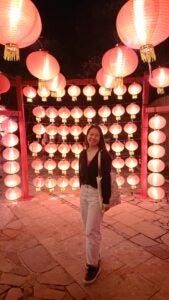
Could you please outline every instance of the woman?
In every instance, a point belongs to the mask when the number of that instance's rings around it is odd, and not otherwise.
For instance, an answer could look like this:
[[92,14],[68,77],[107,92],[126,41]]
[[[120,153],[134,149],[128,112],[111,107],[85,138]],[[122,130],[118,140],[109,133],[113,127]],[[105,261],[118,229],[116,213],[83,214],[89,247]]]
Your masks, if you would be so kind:
[[98,170],[98,154],[101,150],[101,175],[102,177],[101,186],[104,210],[107,210],[109,207],[109,200],[111,193],[111,181],[110,177],[111,165],[111,159],[107,150],[106,149],[104,140],[102,132],[100,127],[95,125],[91,125],[87,132],[86,139],[86,149],[81,152],[79,159],[79,169],[80,191],[80,205],[82,220],[84,224],[86,240],[86,273],[84,281],[85,284],[89,284],[95,281],[101,270],[100,265],[100,246],[101,238],[100,227],[103,215],[103,211],[100,206],[100,202],[98,196],[97,182]]

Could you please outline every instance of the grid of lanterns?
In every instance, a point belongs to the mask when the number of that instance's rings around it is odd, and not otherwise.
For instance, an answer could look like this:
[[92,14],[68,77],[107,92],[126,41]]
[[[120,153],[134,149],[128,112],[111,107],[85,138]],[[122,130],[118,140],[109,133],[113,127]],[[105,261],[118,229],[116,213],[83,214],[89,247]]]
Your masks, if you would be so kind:
[[[20,156],[20,152],[17,147],[19,140],[17,133],[18,129],[18,124],[14,119],[14,118],[6,116],[7,115],[0,114],[0,128],[2,139],[1,137],[1,142],[3,146],[2,156],[4,161],[3,162],[3,172],[6,174],[4,178],[4,183],[7,188],[5,192],[5,197],[9,200],[16,200],[21,197],[22,193],[22,189],[18,186],[21,184],[21,177],[17,174],[20,170],[20,164],[18,160],[19,160]],[[0,111],[5,110],[6,110],[5,107],[1,106]]]
[[154,116],[149,119],[149,124],[150,132],[148,136],[149,145],[148,150],[148,156],[152,159],[149,159],[148,164],[149,175],[148,176],[148,185],[149,183],[148,192],[148,196],[153,199],[155,200],[159,200],[163,199],[165,195],[165,190],[161,187],[164,185],[165,179],[163,175],[161,173],[164,169],[165,168],[165,164],[163,160],[160,158],[163,158],[165,154],[165,149],[161,144],[165,143],[166,137],[166,136],[165,132],[161,130],[165,127],[166,123],[166,119],[163,116],[156,114]]
[[[135,152],[138,148],[138,144],[133,135],[137,132],[138,127],[135,121],[137,115],[140,111],[140,106],[133,102],[124,107],[122,104],[116,104],[111,109],[108,105],[103,105],[96,109],[92,106],[87,106],[83,108],[76,106],[70,109],[64,105],[57,109],[53,105],[46,108],[40,105],[34,107],[32,112],[36,121],[32,129],[37,139],[29,144],[29,149],[32,154],[32,160],[31,165],[36,175],[33,180],[33,184],[38,192],[43,188],[48,188],[50,192],[54,191],[57,186],[63,191],[69,185],[74,189],[79,188],[78,169],[78,158],[80,153],[83,149],[83,142],[81,142],[81,136],[83,141],[90,125],[95,122],[95,118],[99,118],[99,124],[104,135],[110,136],[109,142],[106,142],[107,151],[113,151],[112,167],[116,170],[117,176],[117,182],[120,189],[126,181],[125,177],[120,174],[125,165],[129,173],[127,177],[127,183],[133,189],[137,187],[140,180],[135,171],[138,164],[138,159],[134,156]],[[122,117],[125,113],[129,116],[129,121],[125,123],[121,121]],[[122,142],[119,137],[122,132],[127,137]],[[127,150],[127,158],[123,158],[123,150]],[[47,171],[47,178],[44,176]],[[109,122],[112,117],[113,122]],[[71,171],[73,171],[73,177]]]

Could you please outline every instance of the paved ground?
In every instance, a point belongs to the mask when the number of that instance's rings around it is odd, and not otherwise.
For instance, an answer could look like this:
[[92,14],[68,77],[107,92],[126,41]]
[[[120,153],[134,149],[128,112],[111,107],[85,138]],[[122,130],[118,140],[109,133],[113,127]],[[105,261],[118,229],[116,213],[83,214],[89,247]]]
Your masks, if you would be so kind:
[[84,299],[101,300],[145,300],[149,299],[156,300],[169,300],[169,204],[166,199],[162,202],[156,203],[149,199],[143,201],[138,195],[133,196],[128,192],[122,194],[123,203],[113,208],[105,214],[102,229],[102,271],[97,281],[92,286],[84,286],[82,282],[84,274],[84,236],[79,211],[79,192],[68,190],[63,193],[57,191],[52,196],[45,191],[35,194],[31,200],[14,203],[5,200],[1,191],[0,212],[0,299],[12,300],[19,299],[34,300],[43,299],[70,300],[75,299],[80,300]]

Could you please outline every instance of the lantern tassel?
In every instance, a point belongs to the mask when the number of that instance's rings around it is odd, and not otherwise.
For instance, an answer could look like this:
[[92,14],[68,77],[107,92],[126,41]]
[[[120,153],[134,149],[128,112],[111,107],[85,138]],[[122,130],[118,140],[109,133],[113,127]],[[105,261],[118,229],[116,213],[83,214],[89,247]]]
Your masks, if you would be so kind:
[[148,44],[143,46],[140,49],[141,58],[143,62],[147,62],[149,63],[155,61],[156,59],[155,51],[153,46]]
[[4,60],[11,61],[19,61],[20,58],[19,53],[19,49],[17,45],[12,43],[8,43],[5,45],[4,52]]

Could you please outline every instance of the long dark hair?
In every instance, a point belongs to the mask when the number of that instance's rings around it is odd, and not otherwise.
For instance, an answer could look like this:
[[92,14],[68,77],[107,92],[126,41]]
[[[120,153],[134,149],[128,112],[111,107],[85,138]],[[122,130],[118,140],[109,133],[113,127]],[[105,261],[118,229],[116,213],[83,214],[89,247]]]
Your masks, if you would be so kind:
[[99,149],[106,149],[104,138],[102,131],[100,127],[101,126],[95,125],[91,125],[88,129],[87,131],[85,143],[87,148],[89,147],[88,140],[87,142],[87,137],[89,133],[91,130],[91,129],[95,128],[94,129],[98,130],[98,131],[100,135],[100,140],[98,144]]

